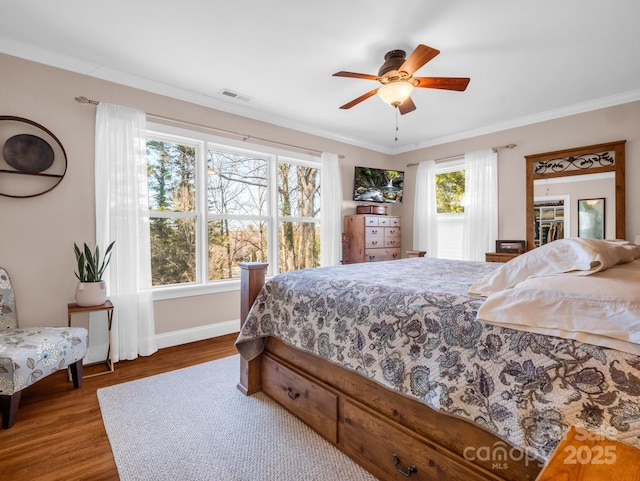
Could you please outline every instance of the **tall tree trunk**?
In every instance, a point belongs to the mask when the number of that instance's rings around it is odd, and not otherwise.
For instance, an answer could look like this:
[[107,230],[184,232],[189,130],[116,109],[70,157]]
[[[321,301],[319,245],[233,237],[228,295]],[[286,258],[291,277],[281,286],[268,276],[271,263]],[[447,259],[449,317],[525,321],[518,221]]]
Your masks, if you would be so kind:
[[[283,244],[280,250],[280,262],[286,271],[295,270],[297,265],[295,251],[295,237],[292,223],[287,222],[282,224],[283,234]],[[278,168],[280,175],[281,187],[279,188],[281,201],[281,216],[291,216],[291,202],[289,192],[289,184],[288,177],[290,169],[290,164],[279,163]]]

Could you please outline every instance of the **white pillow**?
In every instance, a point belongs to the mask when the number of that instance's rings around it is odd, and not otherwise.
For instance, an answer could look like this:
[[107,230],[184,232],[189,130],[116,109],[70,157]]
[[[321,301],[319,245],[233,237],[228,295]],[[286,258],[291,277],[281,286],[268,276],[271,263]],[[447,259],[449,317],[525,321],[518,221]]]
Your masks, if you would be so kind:
[[612,348],[640,356],[640,259],[587,276],[564,274],[529,279],[521,282],[513,289],[508,289],[489,295],[478,311],[478,320],[503,327],[576,340],[594,345]]
[[483,279],[470,286],[468,293],[474,295],[487,295],[516,286],[520,282],[530,278],[569,273],[576,275],[587,275],[604,270],[618,264],[629,262],[640,256],[640,247],[627,241],[600,240],[575,237],[557,240],[527,252],[502,265]]

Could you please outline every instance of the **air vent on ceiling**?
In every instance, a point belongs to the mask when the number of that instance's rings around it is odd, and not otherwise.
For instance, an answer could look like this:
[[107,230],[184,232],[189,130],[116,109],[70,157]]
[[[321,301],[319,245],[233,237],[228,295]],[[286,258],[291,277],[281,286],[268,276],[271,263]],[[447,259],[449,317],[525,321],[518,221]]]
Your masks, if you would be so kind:
[[229,97],[234,99],[243,101],[247,102],[251,100],[251,97],[244,95],[242,95],[228,89],[224,89],[220,91],[221,95]]

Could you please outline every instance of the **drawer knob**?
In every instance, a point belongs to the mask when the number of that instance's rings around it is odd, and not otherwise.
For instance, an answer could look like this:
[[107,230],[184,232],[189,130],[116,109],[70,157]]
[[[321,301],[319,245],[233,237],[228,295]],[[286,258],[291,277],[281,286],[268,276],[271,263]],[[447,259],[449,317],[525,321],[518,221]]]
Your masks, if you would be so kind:
[[298,392],[294,392],[289,386],[287,389],[287,395],[293,400],[297,399],[300,395]]
[[398,455],[394,453],[393,455],[393,459],[395,463],[396,470],[401,474],[406,477],[410,477],[413,473],[417,473],[417,469],[416,467],[412,465],[407,468],[407,471],[405,471],[399,466],[400,462]]

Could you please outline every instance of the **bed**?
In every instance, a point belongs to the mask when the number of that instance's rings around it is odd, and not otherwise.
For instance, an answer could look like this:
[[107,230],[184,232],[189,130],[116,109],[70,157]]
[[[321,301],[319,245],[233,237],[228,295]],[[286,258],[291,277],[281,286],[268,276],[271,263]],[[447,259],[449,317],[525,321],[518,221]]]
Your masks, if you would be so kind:
[[[238,388],[248,394],[263,390],[380,479],[497,480],[533,480],[572,424],[640,448],[640,355],[636,313],[640,319],[640,293],[629,285],[640,282],[640,249],[627,243],[565,240],[536,249],[505,264],[419,258],[312,269],[281,274],[264,283],[264,264],[244,264],[242,287],[242,319],[246,319],[235,344],[243,359]],[[570,330],[565,328],[573,305],[580,305]],[[603,312],[579,325],[584,313]],[[566,286],[573,286],[560,301],[555,298]]]

